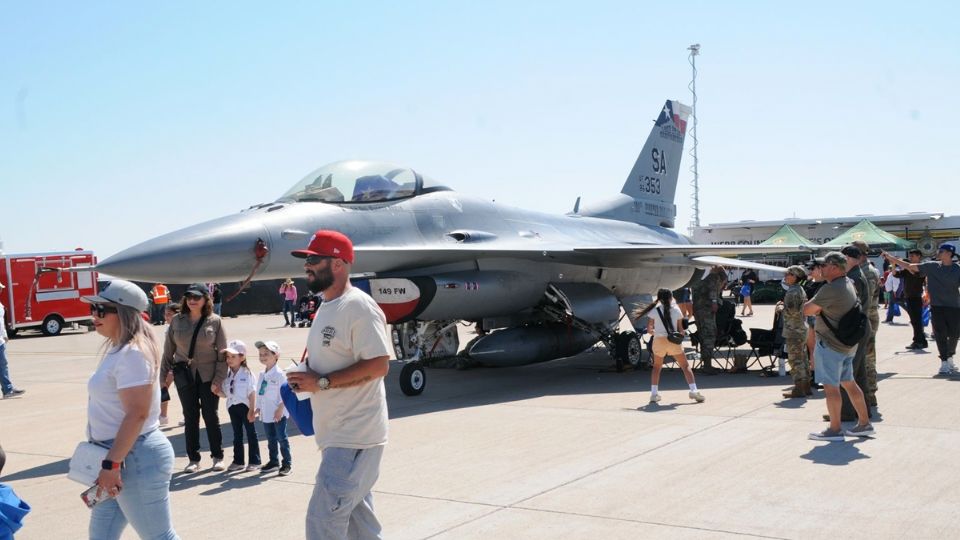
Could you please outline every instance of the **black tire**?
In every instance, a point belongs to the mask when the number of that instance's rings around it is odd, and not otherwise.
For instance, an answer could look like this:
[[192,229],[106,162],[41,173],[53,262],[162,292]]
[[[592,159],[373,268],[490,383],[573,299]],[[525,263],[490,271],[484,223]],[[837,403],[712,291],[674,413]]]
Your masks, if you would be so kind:
[[415,396],[419,395],[424,391],[426,384],[426,376],[424,366],[419,362],[411,362],[404,364],[400,374],[400,387],[402,392],[408,396]]
[[631,365],[635,369],[641,368],[643,346],[637,333],[632,331],[618,333],[617,340],[617,356],[623,363]]
[[8,338],[12,338],[11,339],[16,337],[19,330],[20,329],[15,329],[8,327],[7,326],[6,330]]
[[41,328],[42,333],[47,336],[55,336],[60,334],[64,325],[63,319],[58,315],[52,315],[47,316],[42,323]]

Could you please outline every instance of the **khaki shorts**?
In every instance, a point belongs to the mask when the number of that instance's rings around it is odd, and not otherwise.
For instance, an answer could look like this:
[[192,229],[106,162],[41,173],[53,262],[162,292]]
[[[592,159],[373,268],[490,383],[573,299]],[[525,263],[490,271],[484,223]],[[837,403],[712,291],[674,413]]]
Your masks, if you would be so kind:
[[653,345],[653,355],[660,357],[670,356],[677,357],[684,356],[682,345],[670,342],[666,336],[659,336],[654,338]]

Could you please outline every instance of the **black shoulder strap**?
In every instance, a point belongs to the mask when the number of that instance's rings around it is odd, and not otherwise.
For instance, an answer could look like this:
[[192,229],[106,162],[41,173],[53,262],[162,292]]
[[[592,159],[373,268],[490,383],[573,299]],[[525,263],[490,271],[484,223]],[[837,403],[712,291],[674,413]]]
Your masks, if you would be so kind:
[[664,313],[659,306],[658,308],[656,308],[661,320],[665,327],[668,333],[677,331],[671,327],[671,323],[669,318],[665,318]]
[[197,339],[200,329],[203,325],[207,317],[205,315],[201,317],[196,326],[193,333],[188,353],[188,359],[192,360],[195,352],[195,348]]
[[[837,336],[837,329],[832,325],[827,317],[821,312],[821,319],[823,320],[827,327],[834,336]],[[858,311],[862,311],[861,305],[858,301],[853,307],[841,316],[841,320],[848,313],[854,309],[857,309]]]

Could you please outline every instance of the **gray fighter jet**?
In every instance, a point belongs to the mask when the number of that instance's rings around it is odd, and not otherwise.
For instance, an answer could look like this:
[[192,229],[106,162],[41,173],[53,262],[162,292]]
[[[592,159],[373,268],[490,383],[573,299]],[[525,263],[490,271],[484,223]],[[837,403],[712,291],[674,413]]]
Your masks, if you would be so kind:
[[647,303],[658,288],[678,289],[690,281],[697,269],[719,264],[766,269],[777,268],[728,258],[735,255],[797,251],[801,246],[761,246],[692,245],[687,237],[673,231],[676,213],[674,200],[689,108],[669,99],[661,110],[650,135],[619,194],[596,205],[582,208],[565,215],[553,215],[514,208],[458,193],[415,170],[379,162],[341,161],[316,169],[274,202],[255,205],[244,211],[160,236],[114,255],[97,265],[100,272],[138,281],[176,283],[276,279],[303,273],[302,262],[289,253],[304,246],[315,229],[334,229],[346,234],[356,244],[355,283],[369,292],[382,307],[393,329],[398,358],[407,360],[401,374],[401,389],[410,396],[423,392],[426,380],[423,365],[435,357],[457,354],[456,322],[475,322],[479,335],[461,354],[484,365],[515,366],[574,355],[602,341],[619,366],[640,361],[641,345],[636,331],[619,332],[620,317]]

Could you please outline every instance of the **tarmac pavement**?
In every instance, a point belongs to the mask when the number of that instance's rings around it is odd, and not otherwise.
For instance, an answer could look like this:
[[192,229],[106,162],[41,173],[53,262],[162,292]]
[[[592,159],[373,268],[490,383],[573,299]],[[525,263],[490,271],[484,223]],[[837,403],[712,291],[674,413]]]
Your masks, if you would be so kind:
[[[374,498],[386,539],[560,538],[564,539],[709,538],[741,537],[956,538],[960,533],[955,516],[960,477],[955,464],[960,441],[956,395],[959,379],[935,377],[939,364],[933,344],[925,354],[904,351],[912,333],[904,315],[895,325],[882,325],[878,339],[879,400],[882,417],[875,421],[876,437],[831,443],[806,440],[808,432],[822,430],[825,407],[822,391],[809,400],[783,400],[780,395],[790,377],[760,377],[757,372],[696,377],[706,403],[692,403],[679,370],[666,370],[660,383],[663,402],[649,406],[649,370],[616,373],[602,348],[572,358],[514,369],[430,369],[424,395],[404,397],[398,389],[399,364],[394,365],[387,381],[391,432]],[[2,478],[33,507],[17,540],[86,538],[89,512],[78,497],[83,487],[66,479],[68,459],[85,430],[86,381],[99,357],[102,340],[95,332],[77,331],[54,337],[26,334],[7,343],[12,380],[27,391],[24,396],[0,401],[0,441],[8,455]],[[306,508],[321,458],[312,439],[292,433],[293,474],[211,473],[208,453],[198,474],[181,474],[186,461],[177,397],[170,404],[171,425],[164,429],[178,454],[171,486],[174,523],[181,538],[302,538]],[[229,339],[276,339],[283,349],[281,367],[300,356],[308,330],[283,328],[281,316],[254,315],[225,320]],[[744,328],[772,326],[772,306],[756,306],[756,316],[744,320]],[[232,457],[232,436],[227,412],[221,409],[227,460]],[[123,538],[137,537],[129,527]]]

